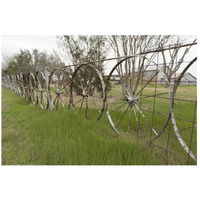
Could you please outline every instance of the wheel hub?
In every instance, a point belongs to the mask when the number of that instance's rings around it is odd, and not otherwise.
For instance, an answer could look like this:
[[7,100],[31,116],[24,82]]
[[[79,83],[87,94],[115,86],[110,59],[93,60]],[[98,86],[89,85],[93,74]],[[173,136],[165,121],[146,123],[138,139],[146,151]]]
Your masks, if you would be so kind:
[[84,89],[81,94],[81,96],[82,96],[85,98],[89,96],[87,94]]
[[137,98],[134,96],[131,95],[127,97],[127,101],[131,107],[132,106],[133,106],[137,104],[138,102]]
[[63,92],[61,90],[57,90],[55,93],[60,96]]

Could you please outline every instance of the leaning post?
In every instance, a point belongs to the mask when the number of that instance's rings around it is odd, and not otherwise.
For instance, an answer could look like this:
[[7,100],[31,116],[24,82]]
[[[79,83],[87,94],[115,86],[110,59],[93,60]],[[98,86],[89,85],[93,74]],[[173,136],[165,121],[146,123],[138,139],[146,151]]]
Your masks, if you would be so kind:
[[49,85],[49,77],[50,73],[48,72],[46,68],[45,67],[44,73],[45,71],[46,84],[46,88],[47,96],[49,104],[49,108],[51,112],[53,109],[53,108],[50,96]]

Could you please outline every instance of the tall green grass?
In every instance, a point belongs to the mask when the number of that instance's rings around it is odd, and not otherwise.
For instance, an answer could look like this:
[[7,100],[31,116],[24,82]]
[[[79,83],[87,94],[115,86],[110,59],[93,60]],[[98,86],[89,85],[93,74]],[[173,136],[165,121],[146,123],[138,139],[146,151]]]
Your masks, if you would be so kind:
[[[110,125],[105,114],[101,120],[97,122],[92,120],[85,119],[84,114],[75,114],[72,110],[52,112],[40,110],[39,106],[36,107],[30,104],[28,105],[25,99],[2,87],[2,164],[5,165],[86,165],[157,165],[166,163],[165,162],[159,151],[153,151],[143,143],[135,139],[137,138],[130,138],[123,136],[117,137]],[[180,163],[172,163],[176,165]]]
[[[196,156],[197,154],[197,127],[185,129],[193,126],[193,118],[196,123],[198,117],[194,116],[195,108],[196,90],[196,86],[182,86],[177,89],[175,99],[174,112],[178,129],[184,129],[180,132],[183,139],[187,145]],[[165,116],[160,115],[155,112],[153,116],[152,112],[154,107],[154,98],[152,97],[141,99],[141,103],[145,106],[149,107],[151,109],[146,108],[142,106],[141,109],[146,118],[152,126],[156,131],[158,133],[160,133],[166,123],[169,112],[170,103],[168,98],[167,100],[168,94],[164,94],[155,99],[155,110],[165,115]],[[187,163],[188,155],[181,145],[177,138],[176,134],[170,121],[160,137],[152,142],[152,145],[156,145],[169,150],[175,154],[170,154],[170,163],[183,162]],[[136,109],[138,120],[140,117],[140,124],[139,129],[133,113],[129,111],[124,116],[120,124],[117,128],[120,133],[127,134],[129,123],[130,118],[131,124],[129,134],[138,135],[138,130],[140,130],[142,137],[147,141],[149,141],[156,136],[155,135],[150,127],[142,116]],[[109,103],[109,110],[110,110],[112,119],[115,125],[118,125],[118,123],[125,112],[127,105],[126,105],[115,111],[114,110],[121,105],[127,100],[122,98],[122,94],[114,87],[113,90],[109,93],[108,97]],[[147,86],[143,92],[143,95],[153,95],[155,90],[151,90],[151,87]],[[163,86],[157,88],[157,94],[162,93],[168,90]],[[189,163],[195,163],[191,158]],[[114,99],[118,99],[114,102],[113,101]],[[187,102],[191,100],[194,102]],[[140,101],[138,104],[140,108]],[[186,101],[180,101],[183,100],[188,100]]]

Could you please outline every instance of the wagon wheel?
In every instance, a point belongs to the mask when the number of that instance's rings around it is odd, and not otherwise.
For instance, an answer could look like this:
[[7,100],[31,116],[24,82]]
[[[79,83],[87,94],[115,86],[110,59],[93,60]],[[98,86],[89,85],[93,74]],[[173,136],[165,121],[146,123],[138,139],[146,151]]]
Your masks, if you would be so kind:
[[25,73],[23,74],[24,76],[24,84],[25,94],[28,104],[31,100],[31,98],[29,86],[29,73]]
[[22,91],[23,93],[22,88],[21,78],[20,74],[18,74],[16,75],[17,85],[20,97],[21,96],[23,96]]
[[54,109],[63,108],[69,105],[70,97],[69,92],[70,78],[69,74],[66,70],[62,69],[54,69],[51,73],[49,77],[49,87],[50,99]]
[[36,79],[33,73],[30,72],[29,75],[29,83],[30,97],[33,104],[36,105],[38,104],[38,95],[37,90],[38,88]]
[[11,91],[14,91],[13,84],[13,76],[12,75],[8,75],[8,81],[9,85],[8,86]]
[[2,78],[2,84],[6,89],[7,87],[7,78],[8,77],[4,76]]
[[7,76],[3,76],[2,79],[2,85],[7,88]]
[[15,92],[15,87],[14,80],[15,82],[14,77],[13,75],[9,75],[9,87],[11,91]]
[[18,84],[17,75],[13,75],[13,84],[14,90],[17,95],[19,95],[19,91]]
[[[190,156],[195,162],[197,159],[195,154],[196,154],[197,148],[196,150],[197,138],[197,117],[196,113],[197,105],[197,101],[196,94],[193,96],[190,95],[185,97],[189,99],[185,99],[184,104],[178,99],[178,96],[176,99],[176,93],[178,89],[179,91],[179,84],[181,80],[181,79],[186,72],[192,65],[197,60],[197,56],[188,64],[182,72],[179,77],[176,81],[176,83],[173,89],[172,107],[171,110],[172,110],[171,117],[172,122],[175,133],[181,145],[188,155],[188,161]],[[187,115],[184,119],[181,118],[183,109],[187,109],[188,110]],[[193,153],[194,150],[195,153]]]
[[103,103],[103,99],[105,96],[105,85],[101,74],[98,69],[94,66],[90,64],[85,64],[81,65],[74,71],[70,87],[70,105],[74,110],[75,112],[79,113],[84,112],[86,118],[99,119],[100,119],[101,115],[101,111]]
[[25,87],[24,83],[25,85],[24,81],[24,77],[22,71],[19,75],[19,88],[21,92],[20,91],[22,97],[23,95],[24,99],[26,96]]
[[36,72],[37,87],[36,91],[38,95],[38,102],[41,108],[41,109],[45,110],[47,109],[49,104],[48,102],[47,95],[46,80],[45,76],[44,76],[43,72],[37,71],[39,72]]
[[4,82],[4,86],[9,89],[10,89],[10,78],[8,74],[6,77],[5,75]]
[[19,76],[17,75],[15,75],[15,79],[16,89],[16,94],[21,96],[20,83]]
[[27,102],[30,102],[30,94],[29,87],[28,74],[26,73],[22,73],[21,75],[21,79],[23,94],[24,98],[28,99],[27,100]]
[[18,81],[17,83],[18,79],[17,81],[17,75],[12,75],[12,79],[13,89],[16,94],[19,95],[19,94]]
[[[155,63],[143,56],[131,56],[123,59],[117,63],[109,74],[106,86],[105,105],[107,116],[111,125],[117,134],[128,133],[137,133],[141,137],[150,139],[151,142],[153,138],[160,136],[163,133],[169,122],[170,118],[170,104],[171,90],[167,79],[163,73],[161,67]],[[158,76],[161,76],[163,81],[161,85],[158,86],[157,80]],[[129,69],[127,67],[131,62],[133,67]],[[155,70],[147,71],[154,65]],[[159,100],[160,103],[158,105],[154,102]],[[109,92],[109,86],[111,86],[111,90]],[[115,79],[113,79],[113,75],[115,75]]]
[[10,87],[11,91],[15,92],[15,82],[14,75],[10,75]]

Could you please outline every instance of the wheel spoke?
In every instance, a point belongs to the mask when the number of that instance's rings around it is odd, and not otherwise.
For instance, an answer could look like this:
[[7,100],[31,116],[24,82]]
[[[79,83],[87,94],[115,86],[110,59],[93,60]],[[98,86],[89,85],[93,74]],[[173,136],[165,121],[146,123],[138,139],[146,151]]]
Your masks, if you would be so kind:
[[127,104],[127,102],[123,104],[118,107],[110,112],[110,114],[114,112],[120,108]]
[[188,127],[180,129],[179,128],[179,132],[185,130],[196,127],[198,126],[196,125]]
[[143,113],[136,104],[135,106],[145,120],[155,134],[157,137],[158,135],[158,134],[155,130],[151,125],[149,121],[147,119]]
[[[72,79],[73,83],[75,83],[77,87],[79,87],[82,91],[83,89],[83,87],[81,87],[73,80]],[[81,86],[82,86],[82,85],[81,84]]]
[[128,110],[128,107],[129,109],[130,105],[128,105],[124,113],[120,119],[120,120],[116,126],[116,129],[118,127],[125,115]]
[[83,98],[83,97],[77,101],[74,105],[74,106],[78,104]]
[[115,84],[110,81],[110,82],[117,90],[123,94],[122,90],[121,90],[116,86],[115,85]]
[[60,96],[59,99],[59,107],[61,110],[64,106],[62,96]]
[[95,107],[98,108],[98,107],[91,97],[89,97],[89,98]]
[[93,102],[93,99],[91,97],[89,98],[95,107],[97,108],[99,113],[101,113],[101,109],[100,111],[99,108],[96,104],[94,100]]
[[154,109],[153,110],[148,106],[143,104],[140,105],[144,107],[145,107],[150,110],[151,110],[153,111],[151,112],[155,112],[162,116],[168,117],[168,115],[162,113]]
[[86,100],[86,104],[88,112],[89,113],[91,118],[93,118],[89,108],[88,97]]
[[[61,90],[62,91],[67,86],[67,79],[65,79],[66,76],[64,74],[62,78],[62,81],[60,82],[60,87],[59,90]],[[64,86],[63,86],[64,85]],[[63,86],[63,87],[62,86]]]
[[144,89],[153,79],[159,72],[159,69],[152,78],[144,85],[136,95],[136,96],[140,94]]
[[89,112],[88,107],[88,102],[86,97],[85,102],[86,100],[86,104],[85,117],[87,118]]
[[59,103],[59,98],[58,96],[56,103],[56,111],[58,109]]
[[139,122],[137,116],[135,108],[135,106],[131,107],[133,108],[135,117],[136,119],[137,124],[139,127]]
[[128,129],[128,134],[130,130],[130,128],[131,115],[132,110],[133,109],[130,109],[129,114]]
[[81,112],[83,103],[85,98],[83,98],[81,104],[79,111],[79,114]]
[[66,83],[61,89],[62,92],[65,87],[66,89],[67,84],[68,86],[67,80]]
[[53,106],[54,105],[58,97],[58,95],[56,95],[56,97],[53,102]]
[[154,97],[166,94],[169,94],[169,92],[163,92],[165,93],[160,93],[153,95],[143,95],[143,96],[138,98],[138,99],[142,99],[147,98]]
[[77,74],[81,83],[81,87],[76,84],[79,88],[83,90],[83,85],[84,85],[82,81],[82,79],[79,73],[79,72],[78,70]]
[[47,104],[47,99],[45,98],[44,93],[42,94],[44,103]]

